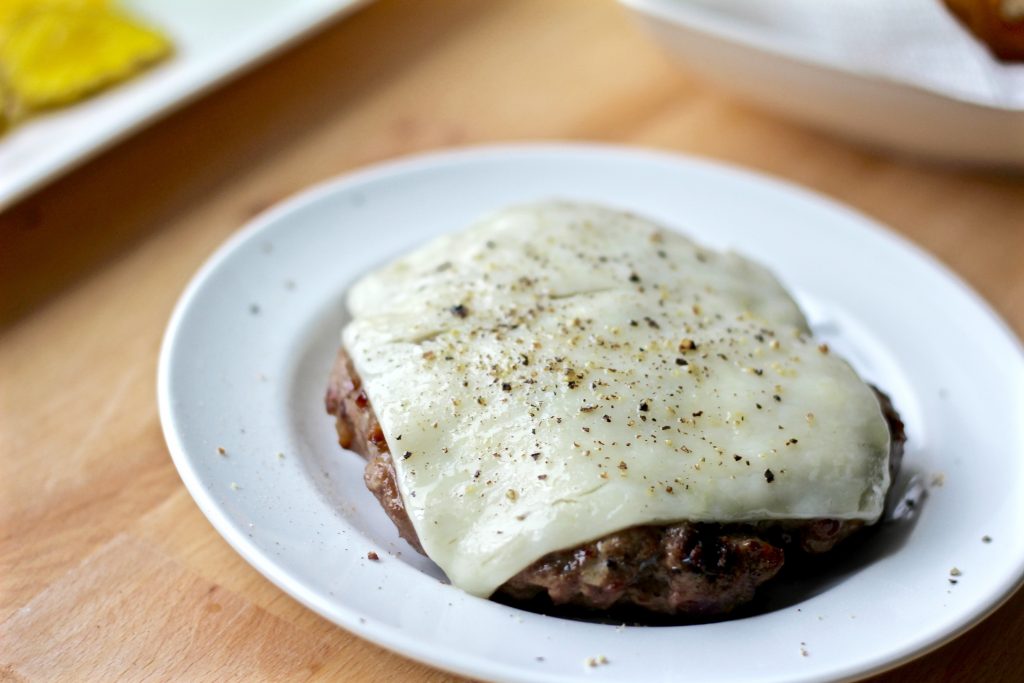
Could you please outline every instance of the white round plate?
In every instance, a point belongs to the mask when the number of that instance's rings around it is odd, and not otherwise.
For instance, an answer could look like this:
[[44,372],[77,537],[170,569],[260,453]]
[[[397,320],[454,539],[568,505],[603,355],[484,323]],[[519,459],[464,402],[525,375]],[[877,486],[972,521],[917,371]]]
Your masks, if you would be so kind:
[[[367,639],[428,664],[479,678],[506,681],[674,681],[684,665],[688,681],[819,681],[855,678],[893,666],[938,645],[979,621],[1013,592],[1024,572],[1024,365],[1017,340],[977,296],[931,258],[870,220],[805,190],[754,174],[695,159],[619,148],[557,145],[488,148],[425,156],[371,168],[312,189],[261,216],[217,251],[188,285],[169,324],[160,357],[158,390],[161,419],[173,460],[195,501],[225,539],[269,580],[316,612]],[[852,557],[813,582],[783,590],[754,616],[706,625],[646,627],[604,625],[537,615],[466,595],[442,581],[441,573],[402,541],[362,482],[362,459],[340,449],[322,399],[344,316],[344,292],[359,275],[443,232],[460,229],[477,217],[509,204],[547,198],[590,200],[641,212],[719,248],[733,247],[770,265],[803,301],[817,331],[872,381],[891,393],[910,433],[904,479],[925,484],[926,494],[911,488],[917,514],[887,524]],[[588,667],[587,659],[603,657],[608,663]]]

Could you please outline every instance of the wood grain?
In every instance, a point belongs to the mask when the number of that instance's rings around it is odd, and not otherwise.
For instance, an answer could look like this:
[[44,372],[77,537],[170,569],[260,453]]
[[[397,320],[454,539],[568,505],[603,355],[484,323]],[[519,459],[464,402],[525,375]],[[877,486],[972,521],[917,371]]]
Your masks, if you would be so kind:
[[[938,167],[857,147],[750,108],[671,65],[612,2],[599,0],[383,0],[336,24],[263,67],[142,132],[0,215],[0,680],[373,680],[444,681],[457,679],[381,650],[333,626],[285,596],[242,561],[210,527],[184,490],[168,458],[155,412],[155,364],[160,338],[174,302],[186,281],[210,251],[254,214],[304,186],[364,164],[416,151],[482,142],[530,139],[583,139],[627,143],[699,154],[767,172],[817,189],[880,219],[937,256],[980,292],[1019,334],[1024,333],[1024,178],[976,170]],[[968,635],[878,680],[1014,680],[1024,678],[1024,597],[1021,593]]]

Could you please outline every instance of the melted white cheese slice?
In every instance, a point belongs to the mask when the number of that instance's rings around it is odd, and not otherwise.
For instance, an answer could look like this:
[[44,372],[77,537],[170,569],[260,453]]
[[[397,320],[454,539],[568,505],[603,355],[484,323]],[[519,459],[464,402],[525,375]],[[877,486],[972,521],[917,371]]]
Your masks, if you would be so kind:
[[719,522],[817,518],[877,520],[888,485],[888,429],[874,394],[846,363],[812,341],[800,309],[767,270],[737,255],[715,253],[639,217],[588,205],[548,203],[505,210],[463,232],[442,237],[362,279],[349,293],[352,320],[342,335],[393,454],[400,491],[423,548],[459,588],[483,597],[547,552],[568,548],[634,525],[690,520]]

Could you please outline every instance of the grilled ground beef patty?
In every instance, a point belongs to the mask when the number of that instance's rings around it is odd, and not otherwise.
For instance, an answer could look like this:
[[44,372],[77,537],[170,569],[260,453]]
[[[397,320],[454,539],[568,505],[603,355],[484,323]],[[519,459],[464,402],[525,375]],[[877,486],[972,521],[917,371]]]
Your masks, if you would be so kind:
[[[634,608],[673,615],[702,618],[722,615],[751,600],[758,586],[775,576],[782,568],[787,554],[822,555],[864,525],[858,520],[817,519],[749,524],[726,524],[683,522],[666,525],[645,525],[625,529],[573,548],[549,553],[507,581],[496,593],[514,601],[548,600],[555,605],[573,605],[591,609]],[[326,398],[327,412],[335,417],[340,446],[359,452],[367,461],[363,479],[407,542],[423,552],[399,492],[393,463],[382,431],[349,357],[341,350],[332,371]],[[894,476],[901,461],[905,439],[903,425],[887,396],[876,389],[891,434],[890,469]]]

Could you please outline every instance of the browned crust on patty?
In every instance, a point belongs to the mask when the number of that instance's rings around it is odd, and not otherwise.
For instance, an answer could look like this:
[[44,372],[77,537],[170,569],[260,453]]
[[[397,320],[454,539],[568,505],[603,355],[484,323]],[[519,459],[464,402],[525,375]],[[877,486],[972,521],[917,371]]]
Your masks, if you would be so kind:
[[327,412],[336,417],[336,427],[340,445],[361,454],[367,461],[364,473],[364,483],[377,499],[397,528],[400,536],[420,552],[425,554],[406,510],[398,488],[393,462],[381,428],[348,355],[341,349],[332,370],[325,401]]
[[[574,605],[599,610],[626,607],[679,616],[708,617],[725,614],[752,599],[758,587],[775,576],[783,567],[787,553],[823,554],[864,525],[860,522],[820,519],[752,524],[717,524],[688,522],[630,527],[570,549],[548,553],[502,585],[496,593],[515,601],[548,600],[555,605]],[[400,536],[423,552],[398,490],[393,462],[384,435],[348,355],[341,349],[332,370],[326,398],[327,413],[335,416],[340,445],[367,458],[364,481],[398,529]],[[901,461],[905,437],[903,426],[888,397],[876,391],[891,433],[890,471],[895,474]]]

